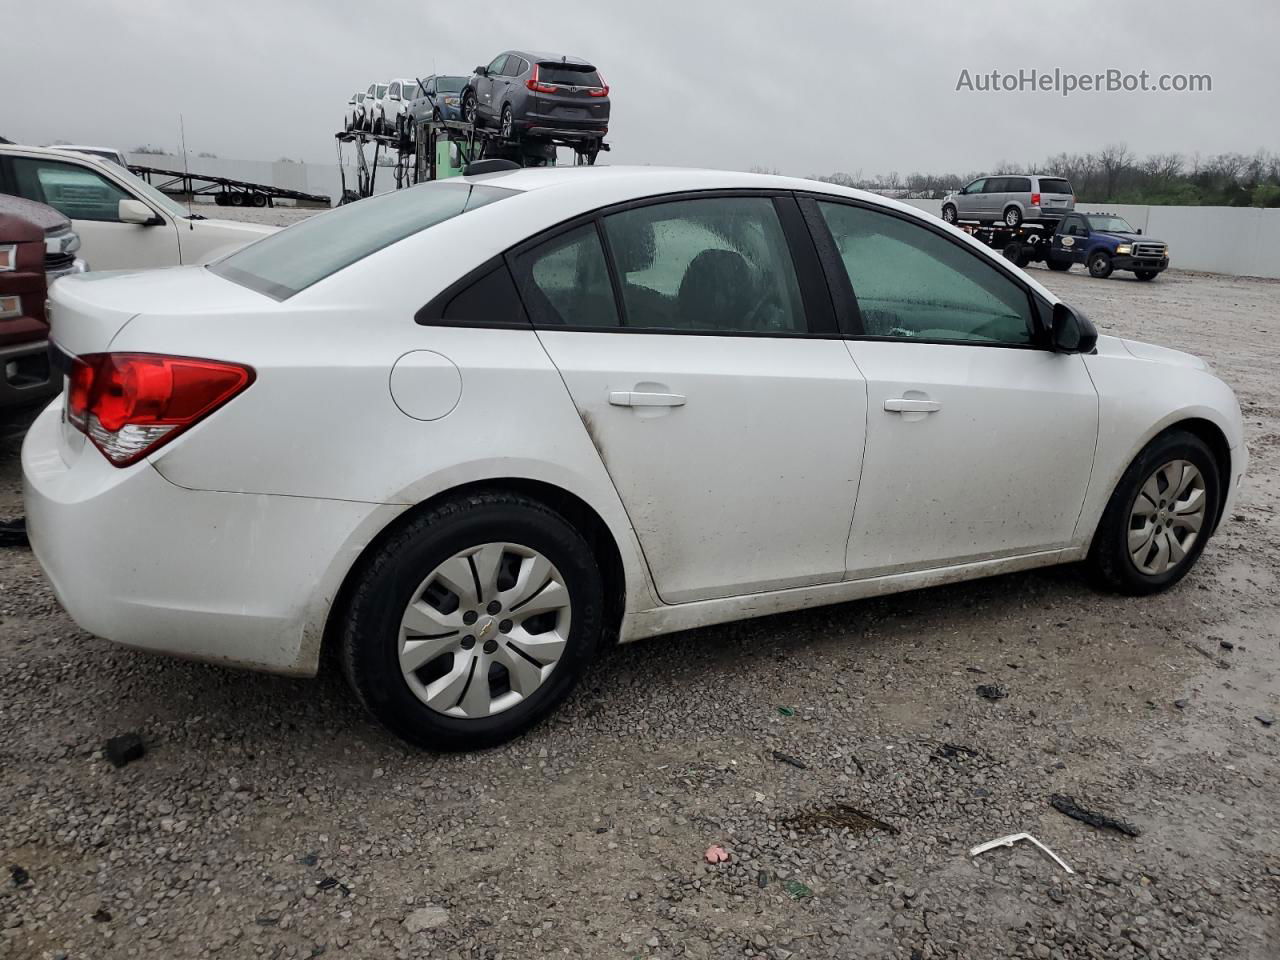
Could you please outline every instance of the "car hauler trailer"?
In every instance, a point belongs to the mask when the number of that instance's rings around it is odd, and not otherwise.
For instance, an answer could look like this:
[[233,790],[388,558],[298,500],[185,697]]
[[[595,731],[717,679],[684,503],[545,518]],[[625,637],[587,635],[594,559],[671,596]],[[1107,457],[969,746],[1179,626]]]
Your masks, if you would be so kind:
[[[402,134],[384,134],[358,130],[342,131],[335,135],[342,189],[342,203],[373,195],[376,189],[379,168],[389,170],[396,189],[424,182],[462,175],[469,164],[480,160],[501,159],[526,167],[556,165],[559,146],[574,150],[574,165],[594,165],[600,150],[610,150],[608,144],[598,140],[591,144],[551,136],[529,137],[503,137],[499,131],[463,121],[445,120],[423,120]],[[355,182],[348,186],[344,145],[354,153]],[[394,156],[394,164],[379,164],[379,158]]]
[[221,206],[237,206],[274,207],[274,200],[284,199],[329,206],[332,199],[323,195],[316,195],[294,190],[218,176],[160,169],[142,165],[130,165],[128,169],[164,193],[181,196],[212,196],[215,204]]

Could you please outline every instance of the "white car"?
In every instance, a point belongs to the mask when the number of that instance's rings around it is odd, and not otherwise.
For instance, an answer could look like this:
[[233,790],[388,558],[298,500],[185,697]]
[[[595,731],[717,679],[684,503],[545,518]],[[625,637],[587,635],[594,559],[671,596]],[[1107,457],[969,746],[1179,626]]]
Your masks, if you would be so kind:
[[395,733],[422,745],[457,748],[499,743],[546,715],[567,695],[603,643],[1057,563],[1086,561],[1111,588],[1142,594],[1164,589],[1186,574],[1234,500],[1247,460],[1236,396],[1197,357],[1096,334],[1090,323],[1017,268],[942,221],[894,201],[818,182],[742,173],[596,167],[505,171],[426,184],[327,211],[206,267],[57,283],[52,294],[52,336],[68,386],[27,433],[22,455],[30,541],[62,604],[86,631],[140,648],[290,674],[314,674],[324,646],[336,646],[359,699]]
[[0,191],[52,206],[72,220],[74,231],[81,237],[81,255],[95,270],[138,269],[207,262],[280,229],[272,226],[211,219],[190,214],[189,210],[113,161],[67,150],[0,144]]
[[364,104],[368,95],[364,92],[355,92],[349,100],[344,112],[343,128],[345,131],[362,130],[365,126],[365,113]]
[[116,148],[84,145],[71,145],[59,144],[52,147],[56,149],[85,154],[108,160],[127,170],[129,166],[127,158],[123,152]]
[[422,94],[417,80],[413,78],[403,78],[390,81],[386,95],[379,103],[379,118],[383,131],[387,133],[401,133],[403,125],[408,117],[410,104],[416,97]]
[[369,132],[378,133],[383,133],[382,108],[383,101],[387,94],[389,84],[384,82],[380,83],[375,82],[368,86],[363,104],[364,129]]

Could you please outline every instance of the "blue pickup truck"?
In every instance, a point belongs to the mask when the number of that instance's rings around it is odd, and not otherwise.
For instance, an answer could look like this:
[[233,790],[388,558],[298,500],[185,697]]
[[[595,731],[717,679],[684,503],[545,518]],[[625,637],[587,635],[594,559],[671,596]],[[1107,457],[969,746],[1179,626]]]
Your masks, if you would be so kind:
[[1150,281],[1169,266],[1169,251],[1166,243],[1143,235],[1121,217],[1111,214],[1074,212],[1064,216],[1051,236],[1025,235],[1011,238],[1004,247],[1004,256],[1021,267],[1034,261],[1043,261],[1051,270],[1066,271],[1074,264],[1084,264],[1091,276],[1101,279],[1110,276],[1114,270],[1132,271],[1139,280]]

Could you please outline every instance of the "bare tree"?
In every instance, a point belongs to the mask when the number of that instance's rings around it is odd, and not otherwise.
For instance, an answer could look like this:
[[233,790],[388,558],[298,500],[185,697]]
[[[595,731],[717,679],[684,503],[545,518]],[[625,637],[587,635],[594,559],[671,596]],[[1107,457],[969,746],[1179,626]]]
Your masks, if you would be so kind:
[[1114,200],[1121,175],[1132,164],[1133,156],[1124,143],[1106,145],[1099,155],[1097,161],[1103,175],[1105,186],[1105,200]]

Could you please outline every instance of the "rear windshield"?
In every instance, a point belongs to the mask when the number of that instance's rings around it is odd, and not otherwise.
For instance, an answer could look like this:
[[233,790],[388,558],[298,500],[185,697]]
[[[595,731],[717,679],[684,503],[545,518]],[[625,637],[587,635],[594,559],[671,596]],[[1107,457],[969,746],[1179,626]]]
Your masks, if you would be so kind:
[[1073,195],[1073,191],[1069,182],[1064,179],[1041,177],[1039,181],[1041,193],[1054,194]]
[[213,263],[208,269],[219,276],[281,301],[383,248],[465,212],[518,193],[510,189],[457,182],[434,182],[370,197],[315,216],[266,237]]
[[594,67],[587,65],[580,65],[561,63],[538,63],[538,79],[542,83],[594,87],[601,87],[603,84],[598,73]]

